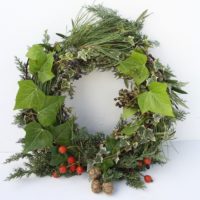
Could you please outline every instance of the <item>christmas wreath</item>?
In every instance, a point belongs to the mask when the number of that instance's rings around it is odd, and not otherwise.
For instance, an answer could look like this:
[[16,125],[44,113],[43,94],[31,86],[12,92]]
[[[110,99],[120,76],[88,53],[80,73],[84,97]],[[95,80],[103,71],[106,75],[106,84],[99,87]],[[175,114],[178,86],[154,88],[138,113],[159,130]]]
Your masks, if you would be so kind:
[[[169,67],[164,65],[149,53],[149,49],[157,45],[156,41],[151,41],[141,32],[144,20],[148,16],[145,10],[134,22],[120,17],[117,12],[99,5],[92,5],[84,8],[72,23],[72,30],[66,35],[57,33],[61,40],[53,44],[49,43],[49,36],[46,31],[42,43],[31,46],[26,54],[27,62],[23,63],[16,57],[16,62],[21,75],[19,83],[19,90],[16,97],[15,110],[19,109],[14,122],[26,131],[25,137],[19,140],[23,147],[23,151],[14,155],[7,159],[5,163],[25,158],[24,168],[17,168],[9,175],[8,180],[34,174],[41,177],[49,175],[54,177],[80,175],[87,171],[92,182],[91,187],[92,191],[96,193],[103,191],[108,194],[112,194],[113,188],[112,182],[118,180],[126,180],[127,184],[136,188],[143,188],[145,184],[153,181],[152,177],[144,172],[153,164],[167,162],[163,150],[163,145],[174,137],[175,131],[175,124],[177,120],[183,120],[186,114],[181,107],[186,107],[185,102],[177,95],[187,93],[181,88],[186,84],[177,80]],[[112,71],[116,77],[124,80],[126,88],[119,91],[119,96],[115,98],[116,104],[123,112],[115,129],[108,135],[101,133],[88,133],[87,129],[79,127],[71,109],[64,104],[65,98],[73,98],[74,90],[73,82],[95,69],[102,71]]]

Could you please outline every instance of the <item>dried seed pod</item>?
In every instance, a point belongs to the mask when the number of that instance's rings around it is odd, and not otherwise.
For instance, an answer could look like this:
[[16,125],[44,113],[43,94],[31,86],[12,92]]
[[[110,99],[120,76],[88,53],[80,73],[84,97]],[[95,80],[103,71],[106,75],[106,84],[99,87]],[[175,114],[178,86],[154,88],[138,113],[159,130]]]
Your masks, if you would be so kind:
[[98,178],[101,174],[101,170],[97,167],[94,167],[90,169],[88,173],[90,178],[93,179],[94,179]]
[[100,181],[98,180],[93,180],[91,184],[91,188],[94,193],[100,193],[102,191],[102,187]]
[[107,183],[103,183],[102,186],[103,191],[107,194],[112,194],[113,190],[113,184],[110,182],[105,182]]

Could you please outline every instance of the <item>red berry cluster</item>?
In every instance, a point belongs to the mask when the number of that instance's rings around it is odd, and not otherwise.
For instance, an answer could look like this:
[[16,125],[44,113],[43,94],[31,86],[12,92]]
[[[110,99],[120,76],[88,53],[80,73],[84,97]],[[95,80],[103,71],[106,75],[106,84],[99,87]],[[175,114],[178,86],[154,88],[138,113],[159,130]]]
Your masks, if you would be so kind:
[[[150,158],[145,158],[142,160],[138,160],[137,163],[138,168],[140,168],[140,169],[144,167],[144,166],[148,169],[150,169],[150,165],[152,164],[152,159]],[[151,176],[149,175],[145,175],[144,177],[144,181],[147,183],[153,182],[153,180]]]
[[139,160],[137,161],[137,165],[140,169],[141,168],[144,166],[148,169],[149,169],[152,162],[152,159],[150,158],[144,158],[143,160]]
[[[57,178],[62,174],[66,174],[68,170],[69,169],[71,173],[72,173],[76,172],[79,176],[80,175],[84,172],[83,166],[82,168],[79,164],[77,167],[77,163],[75,157],[72,155],[68,157],[67,160],[68,165],[64,164],[60,165],[58,169],[59,173],[55,171],[52,173],[52,177]],[[61,154],[66,154],[68,150],[68,148],[67,147],[62,145],[63,146],[59,146],[58,151]]]

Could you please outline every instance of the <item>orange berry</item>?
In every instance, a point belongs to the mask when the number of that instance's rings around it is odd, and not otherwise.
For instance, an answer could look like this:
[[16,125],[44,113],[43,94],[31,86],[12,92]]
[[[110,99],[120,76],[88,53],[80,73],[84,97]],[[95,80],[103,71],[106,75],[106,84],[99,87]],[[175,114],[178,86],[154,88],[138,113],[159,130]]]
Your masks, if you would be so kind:
[[76,171],[76,165],[72,165],[71,167],[70,165],[70,170],[72,173]]
[[146,183],[150,183],[154,181],[153,180],[151,176],[150,175],[146,175],[145,174],[144,179]]
[[60,176],[58,174],[55,170],[52,174],[52,177],[57,178]]
[[76,162],[76,161],[74,157],[75,156],[69,156],[67,160],[69,164],[72,164]]
[[79,166],[76,168],[76,171],[79,176],[80,175],[81,175],[84,171],[83,167]]
[[151,165],[152,161],[152,159],[150,158],[144,158],[143,161],[145,165]]
[[61,146],[58,148],[58,152],[61,154],[65,154],[67,151],[67,147],[63,146]]
[[61,174],[65,174],[67,171],[67,167],[63,165],[62,164],[59,168],[60,175]]

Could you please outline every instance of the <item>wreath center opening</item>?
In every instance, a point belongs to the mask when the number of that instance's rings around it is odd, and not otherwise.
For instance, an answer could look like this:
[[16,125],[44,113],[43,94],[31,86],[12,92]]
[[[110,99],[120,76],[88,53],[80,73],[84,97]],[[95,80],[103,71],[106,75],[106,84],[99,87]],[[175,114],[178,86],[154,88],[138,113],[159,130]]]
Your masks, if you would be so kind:
[[106,134],[110,134],[115,127],[120,118],[122,111],[120,108],[115,106],[114,98],[117,96],[120,89],[125,87],[123,79],[119,79],[115,78],[113,72],[109,71],[102,72],[96,70],[84,76],[80,80],[74,81],[73,85],[75,86],[75,92],[72,99],[67,99],[65,103],[67,107],[72,107],[74,113],[77,117],[77,123],[82,127],[86,127],[90,133],[101,132]]

